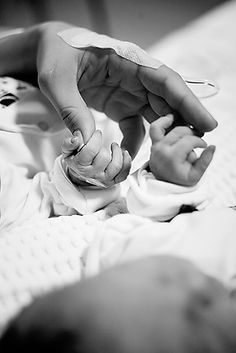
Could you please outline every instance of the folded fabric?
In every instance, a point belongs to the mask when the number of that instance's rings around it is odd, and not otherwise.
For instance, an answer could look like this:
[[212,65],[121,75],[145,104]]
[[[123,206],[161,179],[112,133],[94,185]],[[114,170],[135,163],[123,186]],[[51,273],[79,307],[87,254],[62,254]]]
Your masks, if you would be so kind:
[[80,214],[80,215],[92,213],[102,208],[117,198],[119,194],[119,186],[114,186],[108,189],[98,190],[92,190],[75,186],[66,175],[65,168],[62,157],[58,157],[55,162],[52,172],[40,172],[35,174],[33,178],[27,177],[27,170],[24,166],[18,167],[4,161],[0,161],[0,178],[1,182],[0,199],[0,230],[2,231],[7,228],[22,224],[26,222],[31,222],[47,218],[53,215],[67,215]]
[[221,281],[231,290],[236,288],[236,239],[235,235],[236,223],[236,212],[229,208],[209,208],[204,210],[177,215],[174,219],[169,222],[160,222],[151,220],[147,218],[129,214],[115,216],[99,226],[88,249],[84,258],[85,270],[86,276],[90,276],[95,275],[101,271],[116,264],[141,258],[154,255],[169,255],[178,257],[189,260],[195,265],[204,273],[214,277]]
[[130,188],[127,194],[127,205],[129,212],[133,214],[151,218],[151,219],[161,221],[169,220],[179,213],[181,206],[186,205],[192,206],[197,209],[202,209],[209,205],[211,198],[208,188],[208,185],[204,177],[197,185],[191,187],[178,185],[171,183],[161,181],[156,179],[153,174],[145,169],[146,165],[145,165],[129,177]]

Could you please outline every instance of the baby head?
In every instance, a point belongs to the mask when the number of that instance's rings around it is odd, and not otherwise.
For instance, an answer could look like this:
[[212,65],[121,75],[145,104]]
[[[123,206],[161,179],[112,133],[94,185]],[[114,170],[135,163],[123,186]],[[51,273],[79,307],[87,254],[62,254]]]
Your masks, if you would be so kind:
[[50,294],[37,300],[29,307],[24,310],[12,323],[1,340],[0,349],[2,353],[17,351],[23,352],[98,353],[175,353],[236,352],[235,328],[236,324],[236,306],[224,287],[215,280],[204,275],[188,262],[180,259],[163,256],[159,256],[136,261],[114,267],[94,277]]

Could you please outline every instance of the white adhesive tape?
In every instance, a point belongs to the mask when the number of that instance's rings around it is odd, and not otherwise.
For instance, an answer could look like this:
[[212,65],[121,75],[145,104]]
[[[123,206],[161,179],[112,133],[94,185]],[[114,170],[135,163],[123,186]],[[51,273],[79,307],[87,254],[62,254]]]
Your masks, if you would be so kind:
[[59,32],[58,34],[66,43],[75,48],[79,48],[94,47],[105,49],[112,49],[120,56],[126,59],[139,65],[156,69],[160,67],[163,63],[156,59],[152,57],[146,52],[137,45],[133,43],[119,40],[109,37],[105,35],[96,33],[80,27],[75,27]]

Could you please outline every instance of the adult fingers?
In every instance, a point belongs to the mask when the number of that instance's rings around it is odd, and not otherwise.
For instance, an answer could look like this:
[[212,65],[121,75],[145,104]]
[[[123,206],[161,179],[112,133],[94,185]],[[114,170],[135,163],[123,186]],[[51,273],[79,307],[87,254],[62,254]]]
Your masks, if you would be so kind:
[[95,129],[94,119],[90,111],[87,107],[78,90],[77,85],[77,74],[82,65],[82,60],[79,55],[81,53],[77,50],[68,46],[58,37],[52,42],[51,40],[51,46],[46,45],[47,41],[44,42],[39,49],[38,60],[38,80],[40,89],[52,103],[64,121],[69,130],[73,133],[77,130],[80,130],[86,143],[88,141]]
[[150,125],[150,132],[149,130],[151,141],[152,139],[152,143],[156,143],[163,139],[163,138],[165,135],[167,129],[172,125],[174,117],[172,117],[174,116],[169,114],[169,115],[162,117],[155,121]]
[[[145,88],[155,96],[156,94],[158,101],[161,96],[171,108],[179,113],[187,123],[191,124],[198,130],[202,132],[210,131],[217,126],[217,122],[203,106],[197,98],[192,92],[181,77],[177,73],[163,64],[160,68],[156,69],[141,67],[139,71],[139,77]],[[155,99],[152,95],[152,108],[155,108]]]
[[102,142],[102,134],[100,130],[96,130],[90,139],[87,143],[81,150],[78,154],[75,155],[74,160],[75,162],[80,164],[81,165],[86,166],[91,165],[94,159],[99,152],[101,148]]
[[122,138],[121,146],[123,149],[128,151],[132,159],[134,158],[138,151],[140,147],[144,137],[145,133],[145,129],[143,123],[142,117],[139,115],[133,115],[135,116],[128,117],[119,121],[119,126],[123,135],[123,140]]
[[159,116],[163,116],[168,114],[172,112],[173,110],[167,103],[164,99],[150,92],[149,91],[147,95],[149,103],[155,113],[156,112]]
[[148,105],[145,105],[142,109],[141,113],[144,118],[147,122],[151,124],[151,123],[156,120],[161,116],[155,112],[151,107],[151,106],[147,104]]
[[148,104],[146,104],[142,110],[142,115],[150,124],[157,119],[162,116],[166,116],[168,114],[172,112],[172,110],[163,98],[159,97],[155,95],[150,92],[148,92],[147,96],[148,100]]
[[204,173],[211,162],[215,151],[215,147],[216,146],[210,145],[203,151],[201,155],[197,160],[192,166],[189,172],[189,180],[194,183],[199,181]]

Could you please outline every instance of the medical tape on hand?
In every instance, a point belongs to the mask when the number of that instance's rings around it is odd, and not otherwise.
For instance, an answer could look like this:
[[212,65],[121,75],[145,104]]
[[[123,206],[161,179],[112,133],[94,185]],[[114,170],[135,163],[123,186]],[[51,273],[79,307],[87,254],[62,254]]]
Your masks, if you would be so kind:
[[142,66],[157,69],[164,64],[156,59],[152,57],[145,51],[135,44],[130,42],[118,40],[105,35],[96,33],[86,29],[78,27],[74,27],[60,32],[58,34],[66,43],[75,48],[83,48],[94,47],[104,49],[112,49],[121,57]]
[[[86,29],[78,27],[75,27],[59,32],[58,35],[61,38],[69,45],[77,49],[92,47],[104,49],[113,49],[117,54],[117,55],[134,63],[141,66],[157,69],[164,64],[156,59],[149,56],[147,52],[146,52],[137,45],[133,43],[119,40],[109,37],[105,35],[96,33]],[[106,188],[107,186],[95,179],[86,177],[81,173],[78,170],[73,164],[73,160],[74,156],[69,159],[70,168],[73,169],[77,177],[91,185],[100,188]]]

